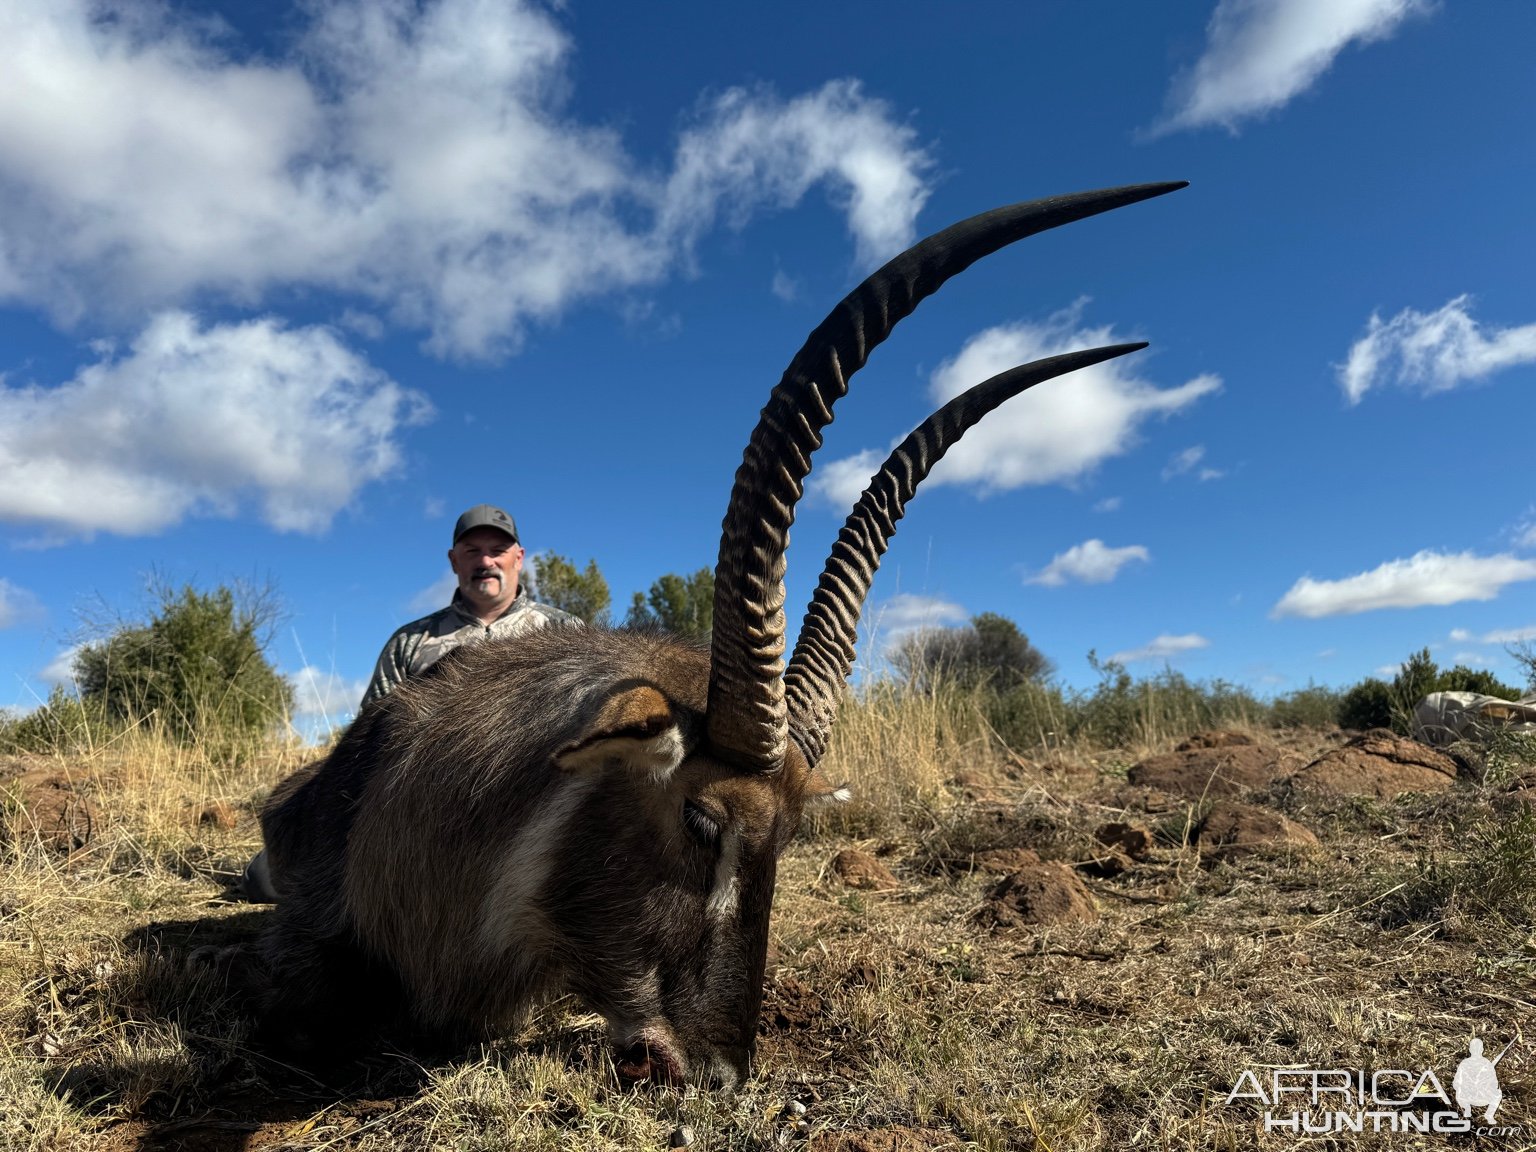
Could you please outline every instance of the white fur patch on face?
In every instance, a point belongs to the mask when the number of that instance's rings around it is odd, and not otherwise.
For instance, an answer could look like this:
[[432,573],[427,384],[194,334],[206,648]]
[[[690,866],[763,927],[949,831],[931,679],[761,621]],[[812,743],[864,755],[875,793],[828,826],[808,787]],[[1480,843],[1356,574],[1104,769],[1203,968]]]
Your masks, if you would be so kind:
[[741,839],[740,834],[728,828],[721,832],[720,853],[715,869],[714,884],[707,905],[707,913],[710,918],[717,920],[733,914],[738,906],[740,889],[738,871],[740,859]]
[[562,770],[570,772],[593,772],[613,767],[644,773],[658,783],[665,781],[683,760],[685,749],[681,731],[675,724],[648,738],[619,735],[597,739],[560,753],[555,761]]
[[601,778],[590,774],[562,777],[503,854],[482,905],[476,943],[488,957],[514,950],[526,954],[531,963],[535,955],[554,935],[537,903],[564,835],[564,831],[587,796],[596,788]]

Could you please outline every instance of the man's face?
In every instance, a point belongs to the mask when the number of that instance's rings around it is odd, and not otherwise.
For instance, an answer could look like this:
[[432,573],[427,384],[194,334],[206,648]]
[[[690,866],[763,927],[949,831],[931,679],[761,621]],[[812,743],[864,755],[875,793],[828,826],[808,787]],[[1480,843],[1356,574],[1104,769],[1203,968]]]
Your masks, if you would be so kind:
[[479,527],[466,532],[448,552],[449,562],[458,579],[459,590],[466,600],[482,615],[498,613],[510,605],[517,596],[524,549],[503,532],[495,528]]

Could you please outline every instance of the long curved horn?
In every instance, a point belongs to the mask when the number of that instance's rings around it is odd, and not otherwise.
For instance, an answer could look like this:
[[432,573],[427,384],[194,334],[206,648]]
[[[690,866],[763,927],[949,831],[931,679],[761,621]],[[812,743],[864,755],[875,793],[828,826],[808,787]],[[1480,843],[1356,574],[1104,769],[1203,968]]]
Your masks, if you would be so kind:
[[746,447],[723,522],[717,566],[707,708],[707,737],[716,750],[749,771],[776,771],[786,754],[787,717],[782,676],[785,626],[783,580],[788,531],[823,428],[832,421],[832,406],[847,390],[847,381],[891,330],[949,278],[1002,247],[1038,232],[1183,188],[1187,181],[1130,186],[1025,202],[978,215],[931,236],[889,262],[848,295],[812,333],[771,394]]
[[785,679],[789,728],[813,769],[825,751],[847,679],[853,667],[859,617],[876,571],[909,501],[935,464],[977,421],[1010,398],[1043,381],[1147,347],[1145,341],[1072,352],[1036,361],[1001,373],[955,397],[915,428],[878,469],[840,530],[805,615]]

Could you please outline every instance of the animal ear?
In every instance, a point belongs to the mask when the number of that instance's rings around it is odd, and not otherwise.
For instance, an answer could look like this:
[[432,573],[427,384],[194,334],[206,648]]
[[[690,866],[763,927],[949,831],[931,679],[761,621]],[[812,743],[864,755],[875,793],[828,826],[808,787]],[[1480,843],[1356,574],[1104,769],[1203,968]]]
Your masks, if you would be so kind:
[[831,804],[848,803],[852,797],[852,790],[848,784],[834,785],[817,770],[813,770],[806,778],[804,794],[804,803],[806,807],[813,808]]
[[667,698],[655,688],[645,685],[616,692],[604,701],[584,733],[561,748],[555,755],[555,764],[563,770],[573,772],[601,770],[613,766],[646,773],[658,781],[665,779],[683,761],[685,750],[679,725]]

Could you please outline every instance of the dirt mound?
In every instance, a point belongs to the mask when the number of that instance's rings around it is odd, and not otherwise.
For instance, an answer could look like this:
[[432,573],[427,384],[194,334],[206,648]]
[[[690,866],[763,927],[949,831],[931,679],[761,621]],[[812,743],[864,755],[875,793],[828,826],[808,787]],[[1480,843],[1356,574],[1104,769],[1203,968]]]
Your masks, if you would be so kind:
[[770,980],[765,990],[764,1002],[759,1019],[759,1034],[772,1030],[787,1031],[808,1029],[819,1023],[824,1011],[824,1001],[818,993],[803,981],[792,975],[784,975]]
[[963,1148],[966,1144],[952,1133],[937,1129],[895,1126],[886,1128],[821,1133],[812,1137],[805,1145],[810,1152],[929,1152]]
[[1147,859],[1155,847],[1154,835],[1144,827],[1128,823],[1114,822],[1104,824],[1095,829],[1094,837],[1097,842],[1121,853],[1135,861],[1142,861]]
[[893,891],[900,887],[900,882],[888,868],[872,855],[859,849],[849,848],[839,852],[831,861],[831,869],[847,887],[872,891]]
[[1057,862],[1040,862],[1025,866],[1007,876],[993,889],[987,902],[976,915],[978,924],[995,929],[1023,926],[1093,921],[1098,918],[1098,912],[1091,893],[1072,869]]
[[1232,801],[1221,801],[1214,805],[1198,829],[1195,839],[1205,857],[1214,860],[1227,859],[1253,853],[1289,848],[1304,848],[1317,846],[1320,842],[1310,830],[1273,810]]
[[1176,746],[1176,751],[1180,752],[1229,747],[1258,746],[1258,741],[1250,735],[1238,732],[1213,730],[1195,734]]
[[[1254,742],[1251,738],[1235,733],[1212,733],[1186,741],[1177,751],[1147,758],[1130,769],[1127,779],[1133,785],[1154,789],[1191,799],[1231,796],[1262,788],[1294,771],[1300,761],[1294,754]],[[1219,738],[1233,742],[1214,744],[1197,742]]]
[[1384,729],[1375,729],[1354,738],[1342,747],[1326,753],[1292,776],[1290,782],[1299,791],[1338,796],[1363,796],[1387,798],[1406,792],[1439,792],[1451,788],[1457,778],[1457,764],[1452,758],[1421,743],[1398,736]]
[[236,827],[238,820],[238,811],[225,800],[217,800],[200,808],[196,815],[196,822],[201,825],[211,825],[222,830],[230,830]]
[[87,845],[99,829],[100,819],[96,809],[65,774],[48,769],[35,769],[24,773],[8,783],[6,789],[18,802],[19,810],[9,821],[11,831],[20,844],[29,842],[35,837],[52,851],[63,853],[73,852]]
[[1001,875],[1011,873],[1027,867],[1041,863],[1041,858],[1034,850],[1022,847],[1014,848],[998,848],[985,850],[977,854],[974,859],[975,866],[978,870]]

